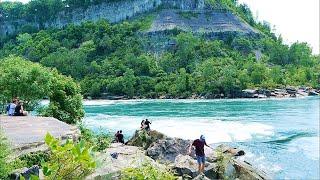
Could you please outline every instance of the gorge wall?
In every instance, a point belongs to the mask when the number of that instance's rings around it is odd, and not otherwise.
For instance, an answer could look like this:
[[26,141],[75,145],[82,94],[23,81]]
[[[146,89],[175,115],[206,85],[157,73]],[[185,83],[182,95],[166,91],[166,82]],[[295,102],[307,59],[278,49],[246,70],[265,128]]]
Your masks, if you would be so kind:
[[[103,3],[102,4],[89,6],[88,8],[80,8],[68,11],[63,11],[58,13],[54,20],[42,23],[45,28],[52,27],[61,28],[71,23],[75,24],[79,24],[85,21],[96,21],[102,18],[107,20],[112,23],[122,21],[133,17],[140,14],[156,10],[156,9],[161,8],[177,9],[186,10],[201,10],[205,8],[205,0],[132,0],[130,1],[126,0],[117,2]],[[23,19],[12,21],[2,21],[0,25],[0,35],[8,35],[13,33],[27,26],[39,29],[40,27],[40,22],[37,22],[36,18],[31,22]]]

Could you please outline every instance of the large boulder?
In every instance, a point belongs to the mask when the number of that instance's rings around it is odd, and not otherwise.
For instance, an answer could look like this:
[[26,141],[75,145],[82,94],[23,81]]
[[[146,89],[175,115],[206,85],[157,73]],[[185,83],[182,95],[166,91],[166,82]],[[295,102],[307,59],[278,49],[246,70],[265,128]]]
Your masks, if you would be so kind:
[[[188,154],[188,150],[192,141],[190,140],[186,140],[178,138],[170,138],[166,137],[168,138],[160,139],[152,143],[146,151],[147,155],[151,157],[152,159],[157,160],[163,163],[172,163],[176,160],[175,159],[179,154],[186,155]],[[206,147],[205,148],[205,152],[207,161],[212,163],[216,161],[216,155],[215,151],[210,148]],[[193,150],[192,154],[192,157],[195,158],[195,152]]]
[[[190,156],[186,155],[182,155],[180,154],[175,158],[175,162],[171,165],[174,171],[178,176],[182,176],[186,178],[188,177],[190,178],[194,178],[199,174],[198,171],[198,165],[196,160]],[[216,179],[217,177],[216,165],[213,163],[206,162],[205,164],[205,168],[204,172],[205,176],[212,179]]]
[[157,160],[163,163],[172,163],[174,162],[176,157],[180,154],[185,155],[188,153],[188,149],[190,145],[191,141],[189,140],[185,140],[177,138],[166,138],[164,139],[160,139],[157,141],[151,144],[149,148],[146,151],[147,156],[151,157],[152,159]]
[[240,160],[236,158],[232,158],[230,163],[231,163],[234,168],[235,172],[234,173],[236,174],[237,178],[245,180],[264,180],[271,179],[265,172],[255,168],[249,163],[245,161]]
[[155,166],[155,167],[159,167],[164,168],[164,166],[159,164],[153,160],[149,157],[145,155],[145,151],[142,148],[134,146],[127,146],[120,143],[114,143],[103,152],[96,154],[97,163],[97,167],[95,171],[92,175],[88,176],[87,179],[102,179],[106,178],[113,179],[117,179],[120,171],[129,168],[133,168],[140,167],[144,165],[144,163],[148,162]]
[[157,131],[153,130],[149,131],[141,130],[137,130],[133,136],[126,144],[131,146],[135,146],[142,147],[145,149],[146,149],[154,142],[155,142],[160,139],[166,138],[167,137],[163,134]]

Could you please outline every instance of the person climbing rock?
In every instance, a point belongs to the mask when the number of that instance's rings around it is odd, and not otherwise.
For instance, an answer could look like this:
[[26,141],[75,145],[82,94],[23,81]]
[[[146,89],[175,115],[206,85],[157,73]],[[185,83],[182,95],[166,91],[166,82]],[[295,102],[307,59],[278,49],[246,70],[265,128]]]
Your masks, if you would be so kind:
[[202,135],[201,134],[200,139],[198,139],[194,140],[190,145],[189,150],[189,156],[191,153],[193,145],[195,147],[195,151],[198,164],[198,168],[199,174],[203,174],[204,170],[205,160],[204,146],[211,148],[211,147],[206,144],[205,137],[206,136]]

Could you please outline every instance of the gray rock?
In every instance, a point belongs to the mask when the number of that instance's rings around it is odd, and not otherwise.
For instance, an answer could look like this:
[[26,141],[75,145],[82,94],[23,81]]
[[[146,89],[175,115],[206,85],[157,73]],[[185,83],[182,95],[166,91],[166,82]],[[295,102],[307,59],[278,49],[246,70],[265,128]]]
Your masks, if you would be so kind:
[[0,125],[3,130],[5,135],[8,139],[12,145],[16,153],[11,156],[15,157],[33,152],[41,151],[45,151],[49,148],[45,145],[44,138],[48,132],[56,138],[63,140],[70,139],[78,139],[80,135],[80,131],[76,126],[70,125],[51,117],[27,116],[0,116]]
[[[195,178],[198,174],[198,165],[196,160],[191,157],[187,155],[181,155],[181,154],[176,157],[175,162],[170,166],[173,166],[173,170],[175,171],[177,175],[182,176],[186,176],[186,175],[192,178]],[[205,169],[204,174],[208,177],[212,179],[218,178],[217,177],[216,165],[212,163],[206,162],[205,165]]]
[[188,148],[191,142],[190,140],[185,140],[177,138],[166,138],[164,139],[160,139],[152,144],[151,145],[147,150],[146,153],[150,157],[155,160],[158,160],[163,163],[172,163],[174,162],[176,157],[180,154],[185,155],[188,153]]
[[[145,162],[149,162],[150,163],[154,166],[160,168],[165,168],[165,166],[158,163],[153,160],[149,157],[145,155],[145,151],[142,148],[134,146],[127,146],[120,143],[112,143],[109,149],[108,147],[104,152],[98,153],[95,156],[97,160],[97,167],[94,173],[87,177],[86,179],[103,179],[107,177],[107,175],[109,179],[118,179],[120,171],[130,167],[130,168],[134,168],[143,166]],[[116,153],[118,154],[117,158],[113,158],[111,155],[112,153]]]
[[39,177],[39,166],[35,165],[36,166],[33,166],[29,168],[24,168],[16,170],[10,175],[10,179],[15,180],[19,180],[21,175],[23,177],[27,180],[31,180],[30,179],[32,175]]

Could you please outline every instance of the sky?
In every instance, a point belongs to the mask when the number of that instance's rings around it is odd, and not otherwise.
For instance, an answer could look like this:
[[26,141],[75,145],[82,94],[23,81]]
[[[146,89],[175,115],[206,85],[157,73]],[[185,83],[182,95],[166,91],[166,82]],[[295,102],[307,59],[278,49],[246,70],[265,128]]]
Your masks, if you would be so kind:
[[[312,48],[314,54],[319,54],[319,40],[320,42],[319,33],[319,0],[237,0],[241,3],[246,3],[250,8],[254,16],[260,21],[265,21],[269,22],[277,35],[281,35],[283,39],[286,44],[290,44],[298,41],[301,42],[307,42]],[[30,0],[19,0],[22,2],[27,2]]]

